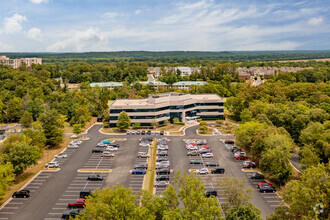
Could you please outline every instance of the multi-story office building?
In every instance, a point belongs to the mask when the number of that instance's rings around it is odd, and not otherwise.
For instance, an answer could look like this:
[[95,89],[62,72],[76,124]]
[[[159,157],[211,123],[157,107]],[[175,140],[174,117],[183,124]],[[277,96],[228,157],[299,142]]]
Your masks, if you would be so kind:
[[197,118],[216,119],[224,119],[223,106],[223,98],[222,98],[216,94],[187,94],[170,92],[172,93],[153,94],[148,96],[148,98],[138,99],[116,99],[110,106],[110,126],[112,127],[116,126],[120,112],[125,111],[131,119],[132,124],[137,122],[141,124],[141,126],[149,126],[152,122],[157,121],[160,125],[166,120],[172,121],[174,118],[178,118],[180,121],[184,122],[189,119]]
[[20,67],[24,62],[28,68],[29,67],[33,64],[42,64],[42,58],[25,58],[15,59],[11,59],[5,56],[0,56],[0,65],[6,65],[11,67],[15,69]]

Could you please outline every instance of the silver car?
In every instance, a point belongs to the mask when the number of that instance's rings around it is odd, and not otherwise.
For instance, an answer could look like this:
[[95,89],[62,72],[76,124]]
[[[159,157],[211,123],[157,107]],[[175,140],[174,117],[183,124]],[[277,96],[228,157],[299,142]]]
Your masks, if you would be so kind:
[[154,187],[167,187],[169,185],[169,181],[158,181],[154,183]]
[[57,162],[50,162],[46,164],[45,167],[46,168],[58,168],[59,167],[59,163]]
[[63,153],[61,153],[54,156],[56,158],[67,158],[67,154]]

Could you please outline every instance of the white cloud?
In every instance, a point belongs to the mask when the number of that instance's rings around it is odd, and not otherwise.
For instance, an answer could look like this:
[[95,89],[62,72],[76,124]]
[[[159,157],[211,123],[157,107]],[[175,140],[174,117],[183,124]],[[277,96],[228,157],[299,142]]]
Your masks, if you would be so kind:
[[29,1],[35,4],[48,3],[48,0],[31,0]]
[[63,52],[72,51],[76,52],[87,51],[103,51],[108,50],[107,45],[107,39],[104,34],[98,31],[99,30],[94,28],[90,28],[84,31],[73,31],[72,33],[68,33],[72,36],[67,39],[60,41],[57,42],[47,47],[47,50],[53,52],[59,52],[59,51]]
[[136,14],[140,14],[141,12],[141,10],[139,9],[134,12]]
[[15,52],[15,50],[13,46],[4,44],[0,42],[0,51],[3,52]]
[[42,36],[41,29],[34,27],[30,29],[26,34],[28,38],[39,41],[42,41]]
[[22,29],[22,22],[27,20],[25,16],[20,15],[17,13],[16,13],[11,17],[5,18],[4,21],[4,29],[3,29],[5,33],[9,33],[9,34],[13,33],[17,33],[21,31]]
[[105,13],[101,16],[101,17],[109,19],[113,19],[118,17],[126,15],[124,13],[112,12],[107,12]]
[[322,24],[324,20],[323,17],[314,17],[308,20],[308,24],[312,26],[318,26]]

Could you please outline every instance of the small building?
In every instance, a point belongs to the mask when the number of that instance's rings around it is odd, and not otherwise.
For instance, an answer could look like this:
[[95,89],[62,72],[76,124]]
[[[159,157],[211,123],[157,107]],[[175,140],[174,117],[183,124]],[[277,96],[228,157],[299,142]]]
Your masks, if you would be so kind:
[[[157,89],[161,87],[165,88],[166,89],[168,85],[167,84],[167,83],[159,81],[139,81],[138,83],[142,84],[143,85],[147,85],[151,86],[155,89]],[[131,85],[133,85],[132,83]]]
[[201,81],[179,81],[181,82],[177,82],[172,84],[172,88],[179,89],[189,90],[191,87],[192,86],[201,86],[207,84],[207,82]]
[[97,86],[102,87],[103,87],[107,88],[111,90],[115,88],[116,87],[123,87],[123,84],[118,82],[94,82],[96,83],[91,83],[90,86],[93,87]]
[[27,58],[11,59],[5,56],[0,56],[0,65],[6,65],[11,67],[15,69],[19,68],[24,62],[28,68],[32,66],[32,64],[38,65],[36,64],[42,64],[42,58],[37,58],[35,57],[31,58]]
[[116,99],[110,106],[109,113],[110,111],[110,120],[109,122],[111,127],[115,127],[118,121],[118,117],[121,112],[125,111],[131,119],[131,124],[139,123],[143,126],[150,126],[155,121],[160,124],[162,124],[167,120],[172,122],[174,118],[178,118],[182,123],[192,118],[217,119],[224,119],[224,103],[223,98],[216,94],[190,94],[171,92],[170,93],[154,94],[149,95],[148,98],[136,99]]

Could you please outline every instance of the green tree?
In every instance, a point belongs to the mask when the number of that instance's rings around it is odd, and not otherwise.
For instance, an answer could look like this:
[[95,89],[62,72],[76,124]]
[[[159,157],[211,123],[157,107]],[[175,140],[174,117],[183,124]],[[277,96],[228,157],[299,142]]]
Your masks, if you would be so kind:
[[140,127],[140,123],[137,122],[133,124],[133,128],[135,129],[139,129]]
[[129,128],[131,124],[131,120],[127,113],[125,111],[121,111],[118,117],[117,127],[121,130],[124,130]]
[[33,122],[33,118],[31,113],[26,111],[25,111],[22,116],[20,120],[20,122],[23,128],[27,128],[31,127],[31,126]]
[[176,117],[174,118],[173,119],[173,123],[176,124],[180,123],[179,119]]
[[169,125],[170,121],[169,123],[169,120],[165,120],[164,123],[165,126]]
[[7,107],[6,111],[7,115],[7,121],[12,122],[17,121],[21,108],[21,99],[18,97],[14,97],[14,98],[8,101],[7,103]]
[[39,116],[38,120],[41,124],[44,130],[45,135],[46,139],[47,139],[46,144],[50,146],[55,146],[63,142],[64,134],[64,123],[65,119],[55,110],[53,109],[49,109],[51,110],[47,110]]
[[234,205],[234,206],[230,208],[226,214],[225,219],[228,220],[247,220],[245,219],[254,220],[261,220],[260,214],[260,210],[252,206],[248,206],[244,205],[240,206]]
[[75,124],[73,127],[73,132],[75,135],[79,135],[82,131],[81,124]]
[[14,172],[13,165],[9,162],[5,162],[7,163],[0,162],[0,199],[4,198],[3,196],[7,190],[8,186],[11,184],[15,177]]
[[45,146],[47,140],[46,139],[45,135],[44,130],[40,122],[39,121],[35,121],[37,122],[32,123],[32,128],[34,129],[26,129],[24,132],[25,135],[30,138],[31,142],[32,145],[37,146],[41,149],[43,149]]
[[225,105],[231,114],[233,119],[239,121],[240,119],[240,115],[243,110],[245,107],[242,98],[234,97],[230,97],[226,100]]
[[240,115],[240,118],[243,123],[247,122],[252,120],[253,113],[248,109],[247,108],[243,110]]
[[109,124],[110,116],[109,115],[105,115],[103,121],[103,125],[105,128],[109,127],[110,123]]
[[235,131],[237,139],[238,145],[244,148],[245,148],[249,149],[252,144],[255,140],[256,139],[256,135],[265,127],[265,125],[255,121],[251,121],[243,124],[240,124],[239,127],[237,127]]

